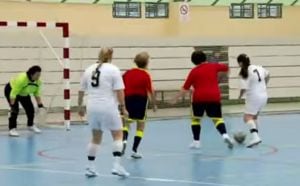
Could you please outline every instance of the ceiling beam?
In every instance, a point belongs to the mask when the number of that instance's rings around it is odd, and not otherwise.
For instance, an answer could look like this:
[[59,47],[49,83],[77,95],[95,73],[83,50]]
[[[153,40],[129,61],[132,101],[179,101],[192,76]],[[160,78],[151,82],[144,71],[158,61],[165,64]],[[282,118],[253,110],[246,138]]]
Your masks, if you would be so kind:
[[215,0],[211,5],[211,6],[215,6],[219,1],[220,0]]
[[93,4],[97,4],[100,0],[94,0]]
[[291,5],[291,6],[295,6],[298,1],[299,0],[295,0]]

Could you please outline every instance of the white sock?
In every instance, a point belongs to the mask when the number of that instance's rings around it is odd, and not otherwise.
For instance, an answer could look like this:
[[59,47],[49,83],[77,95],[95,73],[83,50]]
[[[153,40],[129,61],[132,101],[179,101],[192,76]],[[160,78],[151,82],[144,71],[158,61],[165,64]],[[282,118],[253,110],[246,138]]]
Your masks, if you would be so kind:
[[251,129],[249,130],[253,129],[257,129],[256,126],[256,124],[254,120],[250,120],[246,122],[247,126]]
[[226,139],[230,138],[228,134],[226,133],[221,136],[225,139]]
[[[88,149],[86,150],[88,150],[87,154],[88,158],[97,158],[96,157],[97,151],[99,147],[99,145],[91,143],[88,144]],[[93,168],[95,168],[95,160],[96,159],[92,160],[89,159],[88,162],[88,167]]]
[[[251,134],[254,139],[258,139],[259,137],[257,130],[257,127],[256,122],[258,121],[254,120],[249,120],[249,122],[248,120],[246,124],[249,126],[250,132]],[[252,130],[256,130],[256,132],[251,132]]]
[[123,142],[120,140],[116,140],[118,141],[114,141],[113,144],[113,150],[114,162],[115,164],[119,164],[121,163],[121,159],[123,147]]
[[258,128],[258,120],[254,120],[256,128],[257,130]]

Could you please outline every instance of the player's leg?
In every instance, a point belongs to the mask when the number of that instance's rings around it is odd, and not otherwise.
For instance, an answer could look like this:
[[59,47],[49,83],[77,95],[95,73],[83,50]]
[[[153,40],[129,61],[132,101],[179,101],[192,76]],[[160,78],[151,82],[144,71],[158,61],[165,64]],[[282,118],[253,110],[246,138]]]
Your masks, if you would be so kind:
[[86,176],[91,177],[97,176],[98,174],[96,171],[95,161],[96,159],[97,152],[99,148],[102,141],[102,131],[98,129],[92,129],[92,138],[90,142],[87,147],[87,153],[88,165],[86,171]]
[[190,148],[195,149],[197,149],[201,147],[200,139],[201,131],[201,118],[203,117],[205,109],[205,105],[201,103],[192,103],[192,111],[191,128],[193,136],[193,141],[190,145]]
[[122,150],[123,152],[123,137],[122,122],[118,112],[116,108],[115,113],[113,110],[109,112],[106,113],[103,117],[104,119],[102,120],[104,125],[106,126],[105,128],[110,130],[113,139],[112,150],[113,159],[114,159],[113,163],[112,174],[125,177],[130,175],[129,174],[121,164],[122,157],[123,155]]
[[24,109],[27,116],[27,125],[29,130],[34,132],[37,133],[41,133],[41,130],[34,125],[34,113],[35,115],[34,109],[33,102],[32,104],[31,97],[29,96],[23,96],[21,97],[20,95],[19,99],[21,104]]
[[230,149],[233,148],[233,141],[229,136],[227,132],[227,131],[226,127],[225,122],[222,116],[222,111],[221,104],[219,103],[208,103],[206,109],[207,114],[212,120],[215,126],[218,131],[222,136],[224,140],[224,141]]
[[123,136],[123,132],[120,127],[120,129],[118,130],[112,130],[111,132],[113,139],[113,153],[114,161],[113,165],[112,174],[124,177],[126,177],[130,175],[121,164],[121,160],[123,153],[122,154],[123,146],[123,141],[122,143]]
[[267,97],[258,98],[259,98],[246,100],[246,107],[245,111],[244,120],[247,125],[249,128],[251,135],[251,139],[248,145],[246,146],[250,148],[257,145],[261,143],[262,141],[259,135],[258,127],[258,123],[257,121],[259,113],[262,109],[267,103]]
[[148,102],[148,97],[146,96],[141,96],[135,95],[137,96],[131,96],[131,99],[125,104],[128,104],[129,116],[131,118],[137,122],[136,134],[134,138],[134,141],[132,149],[132,156],[130,157],[138,159],[142,157],[137,151],[144,134],[145,125],[147,108]]
[[249,128],[250,133],[251,135],[251,139],[248,145],[246,146],[250,148],[257,145],[262,142],[258,132],[259,132],[257,126],[256,119],[257,119],[256,115],[247,113],[245,113],[244,117],[244,121],[247,125]]
[[257,126],[257,121],[258,115],[260,111],[266,103],[267,102],[267,98],[262,99],[258,98],[256,99],[246,100],[244,119],[244,121],[247,125],[249,128],[250,133],[251,135],[251,139],[248,145],[246,146],[250,148],[259,144],[262,142],[260,136],[259,137],[259,132]]
[[5,96],[6,98],[10,107],[10,112],[8,121],[9,125],[9,135],[13,137],[18,137],[19,135],[19,134],[16,129],[17,129],[17,118],[19,113],[19,109],[18,96],[16,99],[14,105],[11,105],[10,102],[10,96],[11,88],[9,84],[8,83],[5,87],[5,92],[4,90]]
[[139,159],[142,158],[142,155],[138,153],[138,148],[143,137],[144,136],[145,122],[144,120],[139,120],[138,122],[137,120],[136,136],[135,134],[133,146],[132,150],[133,152],[131,156],[131,157],[135,159]]
[[123,125],[123,145],[124,143],[122,152],[124,155],[126,150],[128,138],[129,134],[130,128],[131,123],[133,122],[131,118],[130,120],[128,117],[128,119],[123,117],[122,119]]

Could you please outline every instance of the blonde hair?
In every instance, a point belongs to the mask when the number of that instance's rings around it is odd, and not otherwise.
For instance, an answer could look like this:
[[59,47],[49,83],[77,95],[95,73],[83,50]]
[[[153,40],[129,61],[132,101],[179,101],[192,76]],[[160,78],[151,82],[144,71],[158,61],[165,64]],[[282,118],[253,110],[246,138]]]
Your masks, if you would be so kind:
[[140,53],[139,53],[135,56],[134,61],[136,65],[140,68],[144,68],[143,69],[147,67],[149,60],[150,57],[148,53],[146,52],[142,52]]
[[112,60],[113,50],[112,48],[108,47],[102,47],[99,53],[98,57],[99,61],[103,63],[110,62]]

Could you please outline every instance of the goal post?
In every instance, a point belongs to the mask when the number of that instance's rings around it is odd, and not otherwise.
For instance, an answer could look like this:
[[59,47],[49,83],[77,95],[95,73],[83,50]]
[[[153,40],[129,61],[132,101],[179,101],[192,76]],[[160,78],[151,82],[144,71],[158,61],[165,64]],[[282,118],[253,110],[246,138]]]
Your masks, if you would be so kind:
[[62,49],[62,55],[63,75],[63,86],[64,108],[64,118],[63,118],[65,129],[70,130],[71,113],[70,109],[71,105],[70,78],[70,52],[69,31],[69,24],[66,22],[58,22],[36,21],[38,22],[30,21],[4,21],[0,20],[0,29],[10,28],[21,29],[25,29],[29,28],[34,29],[53,29],[60,30],[61,32],[61,36],[64,42]]

